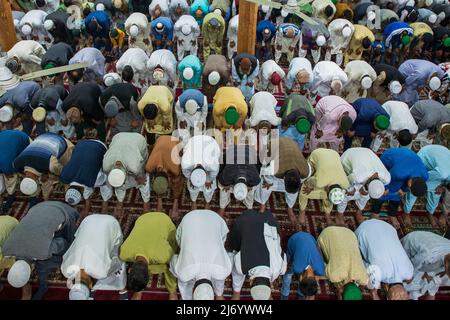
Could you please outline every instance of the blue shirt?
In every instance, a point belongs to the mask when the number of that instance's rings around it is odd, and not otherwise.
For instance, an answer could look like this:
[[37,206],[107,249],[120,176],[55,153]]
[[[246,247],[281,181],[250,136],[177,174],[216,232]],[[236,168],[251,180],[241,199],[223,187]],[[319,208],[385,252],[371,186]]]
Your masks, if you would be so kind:
[[314,238],[311,234],[304,232],[297,232],[289,238],[287,249],[287,254],[292,265],[293,272],[297,274],[303,273],[307,267],[307,266],[311,266],[317,276],[323,276],[325,273],[325,265],[322,256],[319,251],[316,240]]
[[388,113],[384,109],[379,102],[374,99],[368,98],[360,98],[353,102],[352,104],[357,114],[357,116],[353,124],[353,128],[356,132],[355,136],[362,137],[369,137],[374,128],[374,120],[378,115],[382,115],[390,117]]
[[192,99],[196,102],[199,107],[198,112],[202,109],[204,102],[204,94],[200,91],[196,89],[186,89],[179,97],[180,106],[184,111],[185,109],[185,105],[188,100]]
[[0,132],[0,173],[7,174],[12,174],[18,171],[13,167],[13,162],[18,155],[29,145],[30,141],[28,135],[21,131],[15,130],[6,130]]
[[420,149],[417,155],[423,162],[428,172],[429,176],[427,183],[428,191],[434,191],[437,187],[443,183],[450,183],[450,150],[444,146],[440,145],[428,145]]
[[[173,23],[170,18],[166,17],[158,17],[158,18],[152,21],[151,23],[151,27],[152,33],[156,40],[170,40],[170,42],[173,38]],[[156,26],[158,23],[162,23],[164,25],[164,29],[161,33],[156,30]]]
[[93,32],[89,32],[94,38],[98,37],[105,38],[109,38],[109,32],[111,21],[109,16],[106,12],[102,11],[92,11],[85,19],[85,25],[86,29],[91,21],[95,18],[95,19],[100,26],[101,27],[99,31]]
[[[256,31],[257,42],[268,41],[269,41],[275,36],[276,32],[276,26],[269,20],[263,20],[259,22],[258,22],[257,26]],[[270,30],[271,33],[269,37],[265,38],[263,32],[266,28]]]

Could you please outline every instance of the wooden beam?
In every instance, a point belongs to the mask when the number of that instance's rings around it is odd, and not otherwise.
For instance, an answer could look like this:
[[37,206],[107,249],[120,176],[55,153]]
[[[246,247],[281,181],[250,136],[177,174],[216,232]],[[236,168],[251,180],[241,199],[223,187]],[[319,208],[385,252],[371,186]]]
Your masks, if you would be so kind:
[[256,38],[256,31],[258,12],[258,5],[244,0],[239,0],[239,13],[238,36],[238,53],[246,53],[254,55],[255,54]]
[[0,40],[0,46],[3,51],[7,51],[11,49],[17,41],[15,28],[14,26],[12,14],[11,6],[8,0],[0,0],[0,19],[1,23]]

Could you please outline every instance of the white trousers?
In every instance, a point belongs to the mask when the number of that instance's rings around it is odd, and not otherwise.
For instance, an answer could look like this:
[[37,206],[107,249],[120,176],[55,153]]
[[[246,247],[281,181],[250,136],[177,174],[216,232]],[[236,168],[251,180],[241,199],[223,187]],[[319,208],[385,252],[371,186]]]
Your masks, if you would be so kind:
[[141,194],[142,199],[146,203],[150,201],[150,180],[149,175],[150,174],[146,173],[145,178],[145,183],[142,185],[138,185],[134,177],[127,177],[125,184],[123,186],[114,189],[116,197],[119,202],[123,202],[125,198],[127,190],[133,188],[138,188]]
[[187,186],[192,201],[195,202],[197,199],[200,192],[202,192],[206,202],[208,203],[211,202],[213,196],[215,191],[217,188],[217,184],[216,180],[214,180],[210,188],[206,188],[206,185],[202,185],[204,186],[198,188],[193,186],[190,182],[191,181],[188,181]]
[[[218,184],[220,192],[220,208],[223,209],[227,207],[231,201],[231,195],[233,192],[233,187],[231,187],[227,192],[224,188],[219,182]],[[242,202],[249,210],[253,208],[254,196],[256,188],[257,187],[252,187],[248,192],[246,197]]]
[[[272,192],[283,192],[285,195],[285,200],[289,208],[293,208],[297,200],[298,196],[298,192],[294,193],[290,193],[286,192],[284,184],[284,180],[273,176],[264,176],[261,182],[256,188],[254,196],[254,200],[261,204],[265,204],[269,199]],[[269,184],[273,184],[268,189],[263,187],[263,182],[264,178]]]

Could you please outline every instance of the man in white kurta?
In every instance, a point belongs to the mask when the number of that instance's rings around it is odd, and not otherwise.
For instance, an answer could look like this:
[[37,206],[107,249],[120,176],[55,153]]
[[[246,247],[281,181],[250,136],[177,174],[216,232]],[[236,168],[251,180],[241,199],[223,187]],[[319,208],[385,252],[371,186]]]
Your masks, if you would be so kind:
[[45,29],[44,25],[44,21],[47,14],[44,10],[30,10],[24,15],[20,21],[19,26],[22,36],[23,40],[35,40],[39,42],[44,48],[48,48],[53,42],[53,38],[49,32]]
[[264,91],[260,91],[255,94],[251,99],[249,103],[250,109],[251,114],[248,120],[248,124],[252,127],[256,127],[258,128],[265,127],[269,129],[277,126],[281,123],[281,119],[276,114],[275,109],[277,105],[277,100],[271,93]]
[[178,279],[178,286],[183,300],[213,300],[215,295],[217,300],[224,300],[223,296],[225,279],[231,274],[232,268],[232,262],[224,246],[229,230],[224,220],[216,213],[210,210],[195,210],[186,214],[177,228],[176,239],[180,249],[179,254],[173,256],[170,263],[170,270]]
[[292,92],[294,89],[294,87],[297,87],[299,92],[304,95],[311,86],[314,78],[313,75],[312,67],[311,63],[308,59],[304,58],[297,57],[290,62],[289,69],[286,79],[285,85],[288,93]]
[[352,103],[359,98],[363,98],[367,97],[367,91],[371,88],[373,83],[377,78],[377,73],[370,64],[365,61],[361,60],[354,60],[347,63],[344,70],[348,77],[348,82],[344,90],[345,92],[345,98],[348,102]]
[[257,89],[260,91],[267,91],[273,93],[274,91],[285,77],[286,75],[283,69],[273,60],[266,60],[260,67],[258,78],[258,82]]
[[93,82],[102,81],[103,77],[105,73],[105,57],[101,51],[93,47],[86,47],[76,52],[74,56],[69,60],[69,65],[74,64],[85,62],[89,63],[88,67],[84,70],[83,75],[83,81],[91,81]]
[[126,66],[130,66],[132,69],[134,74],[133,77],[132,82],[136,87],[142,88],[147,85],[148,76],[147,67],[147,62],[149,58],[145,51],[140,48],[129,48],[124,52],[120,58],[116,63],[116,68],[118,73],[121,74],[123,70]]
[[348,77],[342,68],[338,66],[335,62],[329,61],[320,61],[314,66],[313,73],[313,77],[314,81],[311,88],[311,92],[319,96],[320,97],[324,97],[331,94],[340,95],[343,89],[348,83]]
[[348,20],[339,18],[330,22],[328,26],[328,31],[330,32],[330,36],[327,43],[328,47],[325,56],[325,60],[330,61],[335,54],[335,62],[340,66],[342,64],[345,50],[346,50],[351,40],[354,30],[354,25]]
[[190,55],[197,55],[198,49],[198,38],[200,34],[200,28],[197,22],[193,16],[187,14],[182,16],[175,22],[174,29],[174,37],[176,38],[177,46],[177,53],[178,61],[181,61],[185,56]]
[[123,236],[119,222],[113,216],[102,214],[91,214],[82,221],[75,234],[75,239],[64,255],[61,270],[63,276],[74,282],[69,295],[70,300],[87,300],[95,290],[124,290],[126,283],[126,274],[125,263],[119,259],[119,249],[123,240]]
[[402,284],[405,281],[412,279],[414,268],[400,241],[396,230],[393,226],[386,222],[378,219],[371,219],[364,222],[354,231],[358,241],[362,257],[366,264],[369,277],[369,281],[368,285],[374,300],[379,300],[378,290],[383,283],[386,287],[387,296],[389,300],[408,300],[408,295]]
[[[16,43],[7,53],[7,57],[6,66],[11,69],[13,73],[20,75],[30,73],[36,71],[41,70],[41,60],[46,51],[43,46],[36,41],[32,40],[23,40]],[[12,70],[9,64],[16,65],[17,70]],[[11,60],[15,60],[15,63]]]
[[150,37],[149,20],[148,22],[147,16],[139,12],[131,13],[125,22],[125,30],[129,38],[129,48],[139,48],[145,51],[147,55],[151,54],[153,50],[152,43]]
[[176,71],[177,61],[174,55],[170,50],[164,49],[160,49],[153,52],[150,56],[147,62],[147,70],[149,75],[149,79],[152,85],[164,85],[170,88],[174,89],[176,82]]
[[236,52],[237,54],[238,33],[239,15],[235,15],[229,20],[227,34],[227,40],[228,38],[227,47],[227,51],[228,59],[232,59],[235,54]]

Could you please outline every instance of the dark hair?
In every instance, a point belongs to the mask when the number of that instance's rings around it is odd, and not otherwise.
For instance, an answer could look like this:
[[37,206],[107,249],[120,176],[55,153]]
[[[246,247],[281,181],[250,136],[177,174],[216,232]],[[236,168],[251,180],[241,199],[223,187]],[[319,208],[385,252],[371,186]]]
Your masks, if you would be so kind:
[[156,118],[158,111],[158,109],[156,105],[154,104],[148,104],[144,107],[143,112],[143,116],[144,114],[145,119],[152,120]]
[[74,82],[78,82],[79,81],[83,78],[84,70],[85,69],[77,69],[69,72],[69,76]]
[[408,15],[406,18],[406,22],[412,23],[417,21],[418,17],[418,12],[416,10],[412,10]]
[[286,172],[284,177],[284,181],[286,192],[291,193],[297,193],[301,185],[301,178],[299,172],[295,169],[291,169]]
[[425,180],[422,178],[418,177],[416,178],[412,178],[412,183],[410,189],[411,193],[415,196],[418,197],[424,196],[426,194],[427,190],[427,186]]
[[122,78],[125,82],[131,82],[134,76],[134,72],[132,67],[130,65],[126,65],[123,69],[121,74]]
[[434,38],[432,34],[430,33],[424,33],[422,37],[423,42],[428,44],[433,42]]
[[86,17],[91,13],[91,11],[89,7],[88,6],[84,8],[83,11],[83,16]]
[[342,15],[344,18],[350,21],[353,20],[353,12],[349,9],[345,9]]
[[314,277],[307,277],[300,281],[298,287],[301,293],[306,296],[313,296],[317,293],[318,289],[318,284]]
[[35,1],[37,6],[40,7],[46,6],[44,5],[46,4],[45,0],[37,0]]
[[401,146],[408,146],[412,141],[412,136],[409,130],[407,129],[405,129],[398,132],[398,140]]
[[97,31],[98,25],[97,21],[93,20],[91,20],[87,26],[87,31],[92,32],[93,32]]
[[362,45],[364,49],[368,49],[372,44],[372,43],[368,37],[365,37],[362,42]]
[[346,131],[350,130],[352,128],[353,122],[352,118],[346,115],[345,115],[340,118],[340,123],[339,125],[341,130]]
[[146,262],[140,261],[136,261],[132,266],[130,271],[127,277],[127,289],[135,292],[139,292],[146,288],[149,281],[149,277],[148,266]]
[[332,16],[334,11],[331,5],[329,5],[325,8],[324,12],[327,17],[331,17]]

